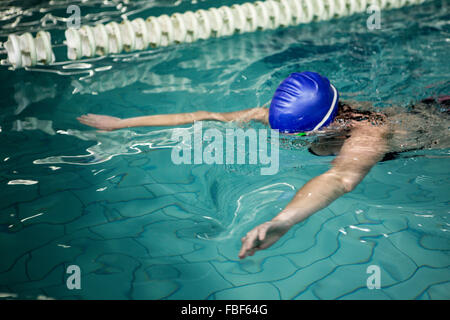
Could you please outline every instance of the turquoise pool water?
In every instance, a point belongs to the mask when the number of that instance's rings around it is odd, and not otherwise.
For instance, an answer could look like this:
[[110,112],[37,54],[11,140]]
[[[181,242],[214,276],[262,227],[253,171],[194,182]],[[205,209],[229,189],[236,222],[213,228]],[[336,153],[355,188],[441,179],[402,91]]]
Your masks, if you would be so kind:
[[[280,167],[277,175],[261,176],[259,165],[176,165],[171,162],[173,128],[143,128],[102,133],[81,125],[74,118],[86,112],[124,117],[200,110],[231,111],[263,104],[268,101],[281,80],[294,71],[313,70],[327,75],[340,90],[342,98],[373,102],[380,107],[396,104],[404,106],[426,97],[450,93],[448,52],[450,39],[450,14],[446,1],[430,1],[423,5],[382,12],[381,29],[371,31],[366,28],[367,15],[363,14],[338,20],[206,41],[134,54],[125,54],[81,63],[14,71],[1,66],[0,125],[0,297],[75,299],[450,299],[450,267],[449,150],[411,152],[401,158],[377,164],[358,188],[295,227],[272,247],[242,261],[237,258],[241,237],[253,227],[276,215],[304,183],[329,168],[332,157],[316,157],[303,150],[280,149]],[[222,5],[227,1],[180,2],[171,1],[149,2],[140,1],[126,10],[140,10],[132,18]],[[37,30],[36,22],[47,13],[64,17],[65,7],[41,4],[30,8],[14,30]],[[83,22],[119,18],[112,9],[95,3],[81,6],[83,13],[94,13]],[[10,32],[16,11],[2,4],[1,41]],[[78,265],[81,271],[81,290],[69,290],[66,285],[69,265]],[[366,285],[369,265],[380,266],[382,288],[369,290]],[[46,27],[56,33],[55,43],[62,43],[64,26],[59,22]],[[206,122],[205,126],[224,130],[230,126]],[[64,48],[57,48],[55,54],[64,56]],[[98,16],[102,10],[112,14]]]

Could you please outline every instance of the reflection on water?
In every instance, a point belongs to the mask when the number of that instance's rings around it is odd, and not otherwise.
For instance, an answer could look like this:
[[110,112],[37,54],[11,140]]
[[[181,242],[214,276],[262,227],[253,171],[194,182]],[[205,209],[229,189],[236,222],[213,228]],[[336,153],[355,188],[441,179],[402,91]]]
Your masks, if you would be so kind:
[[192,131],[192,128],[183,129],[183,127],[171,130],[152,131],[145,134],[138,134],[132,131],[127,130],[123,130],[112,132],[88,131],[82,131],[69,129],[65,131],[61,130],[57,132],[59,134],[72,136],[85,141],[96,141],[96,144],[86,149],[88,155],[64,156],[54,156],[43,159],[36,159],[33,164],[60,164],[62,163],[80,165],[95,165],[111,159],[116,156],[123,155],[137,154],[142,152],[141,148],[145,146],[151,149],[155,149],[170,148],[180,143],[172,139],[173,130]]
[[33,82],[18,83],[14,84],[14,88],[15,92],[14,94],[14,98],[17,104],[17,105],[13,114],[17,115],[21,113],[31,104],[41,101],[48,98],[54,98],[56,95],[56,89],[57,85],[48,81],[44,81],[47,79],[43,79],[45,80],[39,83]]
[[178,6],[182,1],[178,0],[136,0],[132,1],[122,0],[106,0],[73,1],[67,0],[37,1],[13,1],[2,1],[0,4],[0,36],[6,36],[12,32],[36,32],[40,30],[66,30],[69,16],[67,12],[67,7],[73,3],[80,7],[81,17],[81,24],[106,23],[112,20],[127,17],[131,19],[138,14],[145,14],[146,10],[157,7],[169,8]]
[[41,131],[50,135],[54,135],[56,134],[52,126],[52,121],[50,120],[41,120],[34,117],[27,117],[23,120],[17,120],[13,122],[12,131],[16,131],[19,132],[25,130],[41,130]]

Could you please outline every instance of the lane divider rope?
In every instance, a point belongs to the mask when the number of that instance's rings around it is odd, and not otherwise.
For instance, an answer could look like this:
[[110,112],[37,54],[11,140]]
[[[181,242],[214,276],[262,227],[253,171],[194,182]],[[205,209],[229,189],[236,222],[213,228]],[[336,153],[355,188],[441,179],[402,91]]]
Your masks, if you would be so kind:
[[[244,33],[290,26],[341,17],[363,12],[371,5],[375,5],[382,9],[399,8],[408,5],[421,4],[427,0],[268,0],[251,3],[238,4],[205,10],[201,9],[194,12],[175,13],[170,16],[165,14],[158,17],[138,18],[131,21],[125,20],[119,23],[115,22],[110,22],[105,25],[83,26],[78,29],[70,28],[65,31],[68,60],[78,60],[85,57],[101,56],[124,51],[128,52],[166,46],[174,44],[195,42],[200,39],[205,40],[212,37],[223,37],[232,35],[236,33]],[[38,63],[51,64],[56,60],[52,49],[50,32],[39,31],[34,39],[29,32],[20,35],[10,34],[4,45],[7,51],[9,63],[15,68],[33,66]]]

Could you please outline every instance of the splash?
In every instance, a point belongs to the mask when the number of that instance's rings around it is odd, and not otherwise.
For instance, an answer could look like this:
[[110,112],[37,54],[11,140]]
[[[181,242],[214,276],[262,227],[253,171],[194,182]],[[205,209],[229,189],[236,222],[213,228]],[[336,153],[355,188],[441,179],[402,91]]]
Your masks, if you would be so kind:
[[35,164],[60,164],[83,165],[94,165],[108,161],[117,156],[138,154],[142,152],[145,147],[151,150],[170,148],[174,147],[178,142],[171,139],[173,131],[192,132],[192,127],[187,128],[179,128],[164,130],[152,131],[147,133],[141,134],[128,130],[122,130],[114,132],[91,131],[67,130],[58,130],[57,133],[60,134],[72,136],[85,141],[96,141],[96,144],[86,149],[87,154],[71,156],[58,155],[32,161]]
[[224,231],[216,236],[212,236],[207,234],[197,235],[198,239],[222,241],[234,238],[236,234],[242,234],[246,231],[250,230],[249,225],[269,219],[269,214],[273,214],[274,211],[281,210],[280,204],[280,200],[287,201],[293,197],[296,189],[292,184],[284,183],[275,183],[265,186],[256,189],[242,194],[236,201],[236,207],[233,213],[221,221],[214,219],[221,227]]

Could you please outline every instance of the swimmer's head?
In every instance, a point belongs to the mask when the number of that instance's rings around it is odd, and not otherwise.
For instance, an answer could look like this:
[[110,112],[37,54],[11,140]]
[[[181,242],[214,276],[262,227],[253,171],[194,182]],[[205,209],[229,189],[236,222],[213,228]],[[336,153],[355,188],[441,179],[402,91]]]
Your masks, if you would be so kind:
[[328,79],[317,73],[308,71],[300,73],[293,73],[280,84],[275,93],[272,99],[269,111],[269,122],[272,129],[277,129],[282,132],[287,133],[307,132],[317,130],[332,123],[337,113],[339,97],[338,93],[335,87],[331,85]]

